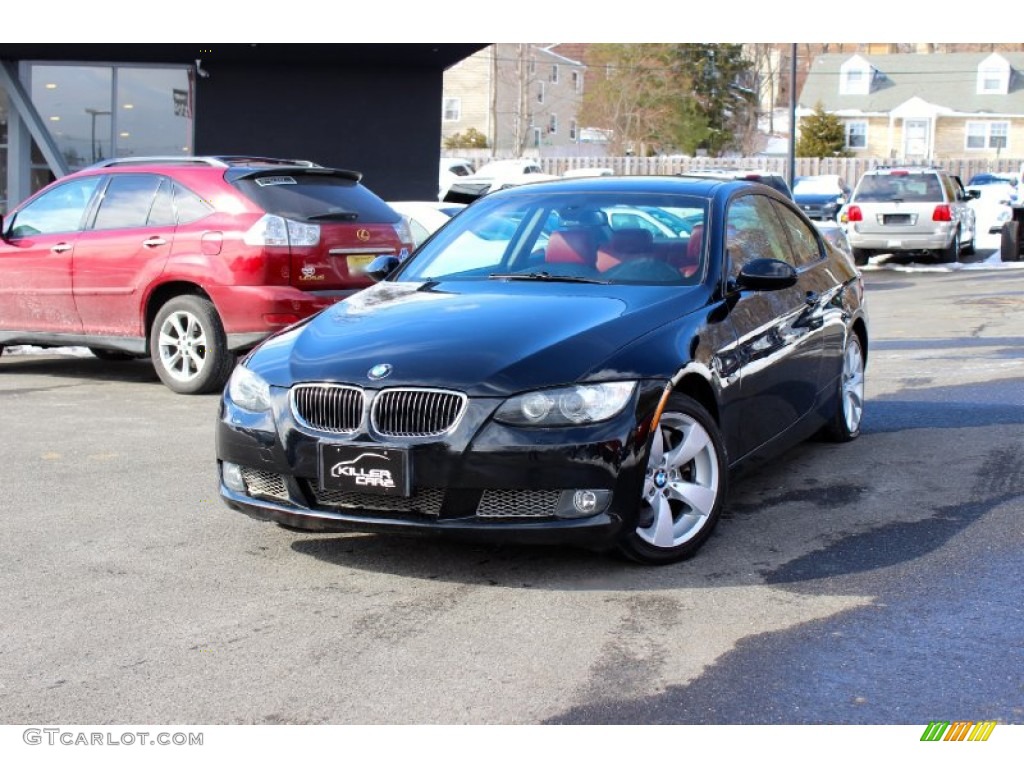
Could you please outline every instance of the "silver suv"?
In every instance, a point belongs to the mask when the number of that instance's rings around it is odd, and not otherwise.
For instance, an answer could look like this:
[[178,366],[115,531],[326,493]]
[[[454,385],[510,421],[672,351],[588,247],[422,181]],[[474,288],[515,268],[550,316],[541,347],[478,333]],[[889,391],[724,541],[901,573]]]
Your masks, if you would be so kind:
[[972,254],[975,246],[975,211],[966,203],[978,194],[966,191],[960,179],[940,169],[924,167],[881,167],[870,170],[862,176],[844,213],[848,237],[856,264],[865,265],[871,256],[880,253],[928,253],[944,263],[956,262],[961,253]]

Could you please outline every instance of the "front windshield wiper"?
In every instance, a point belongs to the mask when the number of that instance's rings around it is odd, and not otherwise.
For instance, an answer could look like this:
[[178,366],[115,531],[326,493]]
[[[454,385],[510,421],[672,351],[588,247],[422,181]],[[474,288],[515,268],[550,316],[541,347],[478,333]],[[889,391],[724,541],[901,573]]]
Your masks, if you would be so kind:
[[325,220],[348,221],[356,221],[359,217],[358,213],[349,211],[334,211],[306,216],[307,220],[314,221]]
[[568,282],[599,284],[609,284],[609,281],[581,276],[554,274],[544,271],[539,272],[511,273],[493,273],[488,275],[488,279],[522,280],[529,281]]

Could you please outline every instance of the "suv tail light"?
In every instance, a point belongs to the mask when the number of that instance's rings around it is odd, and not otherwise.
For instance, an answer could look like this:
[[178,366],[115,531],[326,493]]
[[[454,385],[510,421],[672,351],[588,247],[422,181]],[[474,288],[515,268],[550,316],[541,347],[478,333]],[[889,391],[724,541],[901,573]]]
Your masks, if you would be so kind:
[[294,221],[270,214],[265,214],[244,235],[243,240],[246,244],[256,246],[287,246],[305,247],[316,246],[320,240],[320,225]]
[[936,206],[933,213],[932,220],[938,222],[949,222],[953,220],[950,206],[946,204],[941,204]]
[[407,245],[411,251],[414,244],[411,228],[406,217],[402,215],[400,221],[393,225],[397,236],[403,245]]
[[851,205],[846,212],[848,222],[856,222],[863,221],[863,215],[859,206]]

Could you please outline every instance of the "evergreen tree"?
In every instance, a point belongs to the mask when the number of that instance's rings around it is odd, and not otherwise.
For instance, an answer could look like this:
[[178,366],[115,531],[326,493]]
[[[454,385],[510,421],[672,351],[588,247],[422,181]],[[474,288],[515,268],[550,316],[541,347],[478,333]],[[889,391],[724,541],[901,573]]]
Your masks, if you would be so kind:
[[800,157],[813,157],[820,158],[837,156],[842,157],[850,156],[850,152],[845,149],[845,129],[841,120],[833,114],[827,113],[820,102],[815,107],[812,114],[802,119],[800,125],[800,137],[795,148],[796,155]]

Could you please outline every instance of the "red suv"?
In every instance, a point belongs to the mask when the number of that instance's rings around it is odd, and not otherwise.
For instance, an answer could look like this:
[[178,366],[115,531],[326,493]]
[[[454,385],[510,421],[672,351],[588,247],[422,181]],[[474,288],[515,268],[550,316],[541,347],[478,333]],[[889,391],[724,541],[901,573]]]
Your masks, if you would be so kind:
[[109,160],[59,179],[27,200],[0,223],[0,345],[88,346],[99,359],[151,358],[161,379],[173,391],[186,394],[210,392],[223,388],[238,355],[268,335],[372,283],[364,268],[377,256],[391,254],[403,259],[412,249],[412,236],[402,217],[360,183],[361,174],[303,161],[240,157],[182,157]]

